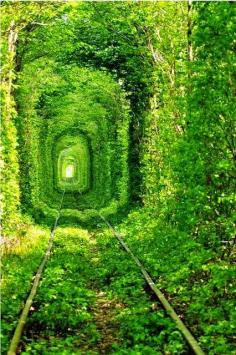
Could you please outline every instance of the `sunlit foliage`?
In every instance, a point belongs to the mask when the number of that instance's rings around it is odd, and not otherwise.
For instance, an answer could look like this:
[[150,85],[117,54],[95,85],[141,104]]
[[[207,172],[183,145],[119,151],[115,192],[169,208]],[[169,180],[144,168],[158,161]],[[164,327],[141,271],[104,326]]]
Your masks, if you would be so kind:
[[[234,2],[221,2],[95,1],[43,2],[3,1],[3,37],[2,130],[3,202],[3,232],[6,239],[17,238],[28,214],[38,223],[51,223],[56,215],[62,192],[66,188],[62,212],[63,222],[86,222],[90,227],[96,225],[101,213],[113,219],[127,236],[128,241],[153,274],[159,286],[163,288],[200,342],[207,354],[231,354],[235,338],[235,310],[233,282],[235,249],[235,7]],[[138,346],[135,332],[144,338],[146,316],[142,318],[143,326],[139,328],[136,315],[131,322],[124,313],[120,318],[130,326],[120,330],[123,337],[130,328],[129,338],[134,340],[124,342],[125,351],[150,352],[151,341]],[[177,335],[166,351],[175,354],[184,353],[185,349]],[[72,178],[64,176],[69,165],[73,171]],[[114,281],[114,287],[119,295],[122,286]],[[132,275],[125,275],[124,283],[132,282]],[[109,266],[112,270],[118,261],[111,259]],[[128,217],[124,213],[127,206],[131,211]]]

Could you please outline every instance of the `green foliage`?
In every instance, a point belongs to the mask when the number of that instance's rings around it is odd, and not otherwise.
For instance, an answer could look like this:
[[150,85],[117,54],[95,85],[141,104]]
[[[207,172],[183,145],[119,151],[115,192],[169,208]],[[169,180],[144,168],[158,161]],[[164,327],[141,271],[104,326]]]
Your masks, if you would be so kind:
[[49,21],[65,11],[65,4],[47,4],[42,11],[42,3],[34,2],[23,3],[19,1],[13,2],[4,0],[1,4],[1,12],[2,16],[1,23],[1,28],[2,70],[1,97],[2,112],[1,138],[1,156],[0,167],[4,170],[1,174],[2,189],[1,208],[1,213],[3,232],[4,236],[14,236],[16,228],[21,228],[20,203],[19,172],[19,161],[17,149],[18,145],[18,138],[16,128],[16,123],[19,119],[16,108],[17,104],[15,101],[15,81],[17,77],[17,71],[21,58],[18,57],[17,49],[18,42],[23,33],[33,33],[35,28],[41,25],[40,21]]
[[19,168],[17,150],[17,134],[15,125],[15,121],[17,117],[17,113],[15,107],[16,105],[14,97],[12,96],[13,86],[13,81],[15,77],[14,68],[15,46],[14,31],[13,34],[13,38],[11,39],[9,34],[8,42],[6,37],[1,40],[1,48],[2,46],[4,51],[4,45],[12,46],[5,55],[5,64],[2,69],[1,94],[1,137],[0,146],[1,156],[0,160],[1,176],[1,195],[2,193],[0,204],[3,233],[7,236],[11,235],[14,233],[16,225],[20,225],[19,206],[19,200],[20,196],[18,175],[19,173]]
[[[85,191],[89,188],[90,182],[90,154],[87,140],[83,137],[77,136],[73,137],[63,136],[57,143],[56,149],[54,149],[54,155],[55,159],[54,164],[55,180],[57,181],[57,185],[62,191],[65,189],[68,191],[77,191],[81,192]],[[72,175],[69,179],[67,176],[67,168],[69,165],[72,169],[71,173]]]
[[17,241],[12,240],[5,245],[1,246],[2,265],[1,270],[2,274],[1,287],[1,313],[2,317],[1,328],[1,338],[2,352],[6,353],[9,343],[9,339],[17,323],[17,318],[27,295],[29,291],[33,276],[37,269],[43,255],[49,235],[49,230],[45,230],[41,228],[30,225],[18,231]]
[[[107,229],[101,229],[92,236],[85,230],[77,228],[59,228],[56,234],[53,252],[47,266],[37,294],[33,303],[21,345],[21,354],[35,354],[39,353],[52,354],[60,352],[66,354],[80,353],[85,354],[99,354],[101,343],[108,340],[102,336],[108,326],[113,328],[113,339],[107,345],[106,349],[107,353],[122,354],[149,354],[167,353],[176,354],[186,354],[187,349],[180,333],[176,330],[175,325],[155,302],[150,300],[144,289],[144,282],[139,271],[127,254],[122,250],[112,234]],[[26,279],[30,279],[28,270],[37,250],[42,252],[42,245],[38,238],[31,255],[28,254],[27,263],[23,263],[20,268],[21,272],[17,273],[14,278],[8,277],[8,287],[3,289],[5,296],[9,296],[10,288],[16,283],[21,283]],[[11,329],[15,324],[15,318],[18,311],[19,300],[27,293],[27,288],[22,289],[16,288],[15,297],[8,299],[8,310],[4,315],[4,327],[8,325],[7,321],[14,319]],[[7,265],[4,259],[6,276],[10,276],[13,266],[17,267],[23,256],[20,251],[20,259],[11,257]],[[4,328],[5,334],[9,337],[11,333]],[[102,326],[98,313],[104,318]],[[110,305],[110,311],[106,310],[107,305]],[[4,343],[4,351],[7,344]]]
[[[235,70],[235,6],[229,2],[195,2],[190,6],[184,2],[71,2],[65,3],[15,2],[3,1],[3,7],[3,118],[2,133],[3,153],[3,231],[6,236],[17,234],[21,221],[20,210],[33,216],[39,223],[52,222],[56,215],[64,186],[66,190],[61,222],[87,222],[91,226],[98,223],[99,213],[117,220],[118,212],[135,202],[142,202],[144,208],[131,213],[122,226],[133,249],[139,255],[189,326],[208,354],[227,354],[233,351],[235,312],[233,281],[235,246]],[[79,238],[73,231],[63,231],[57,240],[56,248],[38,297],[37,310],[32,316],[32,324],[43,333],[41,338],[28,343],[26,353],[54,352],[68,353],[85,343],[78,343],[74,333],[66,338],[61,335],[72,327],[83,328],[82,333],[90,339],[89,344],[94,344],[100,339],[89,308],[94,306],[95,293],[85,281],[90,278],[113,299],[121,300],[121,309],[116,310],[114,317],[120,325],[118,332],[124,344],[115,343],[111,350],[118,354],[150,354],[155,353],[180,354],[186,351],[180,335],[161,312],[150,312],[149,303],[144,293],[142,280],[137,281],[137,272],[104,231],[99,235],[100,261],[94,262],[97,268],[94,276],[88,266],[90,242],[81,242],[72,253],[70,241]],[[73,184],[63,180],[64,158],[76,163]],[[22,296],[16,296],[17,301],[7,313],[13,321]],[[27,281],[33,271],[23,264]],[[78,258],[82,252],[81,268],[77,265],[73,252]],[[48,330],[51,341],[49,349],[45,334]],[[12,279],[10,269],[15,262],[5,269]],[[16,285],[23,276],[23,271],[16,278]],[[77,271],[84,275],[78,283]],[[5,324],[6,330],[11,331],[13,327]],[[89,355],[90,345],[84,351]]]
[[179,315],[183,318],[185,323],[190,329],[195,336],[200,335],[199,340],[205,352],[213,355],[222,353],[229,354],[234,351],[235,325],[235,290],[234,283],[235,265],[221,260],[214,251],[204,248],[200,242],[189,237],[185,232],[181,232],[177,229],[169,226],[158,219],[154,219],[150,210],[141,210],[130,214],[128,219],[118,227],[127,238],[127,242],[149,271],[159,287],[164,290]]
[[[19,123],[21,168],[22,169],[21,182],[24,205],[25,208],[26,204],[41,215],[45,214],[47,218],[54,216],[58,207],[63,187],[60,185],[58,190],[58,175],[59,157],[64,149],[72,149],[73,144],[81,139],[87,142],[86,154],[88,155],[86,168],[84,153],[77,154],[78,167],[82,189],[69,187],[66,191],[63,205],[62,216],[80,218],[80,209],[88,211],[83,213],[83,219],[90,218],[89,209],[94,215],[96,209],[110,207],[111,213],[115,206],[124,206],[128,199],[128,169],[127,165],[129,116],[128,111],[128,105],[121,90],[108,74],[100,72],[68,66],[60,70],[55,62],[48,63],[48,67],[44,68],[44,61],[40,60],[30,65],[26,65],[21,75],[21,88],[18,94],[20,105],[21,118]],[[29,77],[36,68],[39,72],[37,79],[29,85]],[[51,98],[53,94],[53,102]]]
[[[216,249],[227,256],[231,253],[234,237],[234,225],[235,219],[233,211],[235,196],[235,185],[234,181],[235,171],[234,131],[235,127],[234,120],[235,112],[233,84],[234,80],[232,61],[234,56],[233,49],[234,17],[235,7],[227,3],[222,4],[196,4],[193,15],[194,21],[191,39],[194,50],[193,62],[189,62],[186,54],[187,42],[183,40],[182,27],[175,21],[180,30],[179,34],[174,25],[171,30],[175,30],[175,43],[171,35],[156,47],[162,53],[166,46],[173,51],[165,53],[167,63],[163,66],[156,68],[157,77],[156,81],[157,91],[152,100],[152,109],[147,119],[147,125],[144,143],[142,172],[144,177],[143,196],[144,203],[148,206],[158,210],[160,215],[167,221],[181,230],[185,230],[205,246]],[[223,30],[219,30],[222,23],[227,23]],[[215,35],[217,39],[213,44],[212,39]]]

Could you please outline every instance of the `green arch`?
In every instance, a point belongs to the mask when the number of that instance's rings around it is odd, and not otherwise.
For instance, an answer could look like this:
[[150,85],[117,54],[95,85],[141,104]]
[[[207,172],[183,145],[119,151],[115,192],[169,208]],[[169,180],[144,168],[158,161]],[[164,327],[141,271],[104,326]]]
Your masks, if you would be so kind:
[[[56,155],[55,159],[57,163],[56,179],[57,187],[62,190],[78,192],[82,193],[88,190],[90,186],[90,154],[86,138],[78,135],[79,136],[66,136],[61,138],[56,144]],[[64,176],[65,168],[69,162],[72,162],[74,169],[74,177],[69,179]],[[56,165],[54,163],[54,170]]]

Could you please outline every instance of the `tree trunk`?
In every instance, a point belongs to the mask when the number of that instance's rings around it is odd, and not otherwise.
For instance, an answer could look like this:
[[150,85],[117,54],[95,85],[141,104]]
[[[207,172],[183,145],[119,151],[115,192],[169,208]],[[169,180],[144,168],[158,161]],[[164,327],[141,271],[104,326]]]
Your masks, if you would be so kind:
[[10,25],[9,29],[8,42],[8,59],[9,71],[6,75],[7,88],[6,93],[6,109],[8,112],[7,117],[10,118],[10,107],[11,97],[13,89],[14,70],[15,66],[14,61],[16,53],[16,44],[18,36],[18,33],[16,29],[15,21],[13,20]]
[[193,55],[192,38],[192,0],[188,0],[188,28],[187,32],[188,46],[188,58],[190,62],[193,61]]

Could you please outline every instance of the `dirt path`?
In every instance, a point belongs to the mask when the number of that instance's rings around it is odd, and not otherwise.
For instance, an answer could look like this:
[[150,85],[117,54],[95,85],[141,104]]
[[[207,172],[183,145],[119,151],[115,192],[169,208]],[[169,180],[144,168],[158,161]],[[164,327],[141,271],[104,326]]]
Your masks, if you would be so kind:
[[92,309],[94,317],[98,332],[101,334],[101,338],[97,345],[97,347],[99,354],[109,354],[112,350],[112,345],[118,342],[118,335],[117,337],[118,329],[118,325],[114,318],[116,309],[119,305],[114,302],[115,301],[108,300],[106,293],[101,291],[97,293],[97,297],[95,305],[93,309]]

